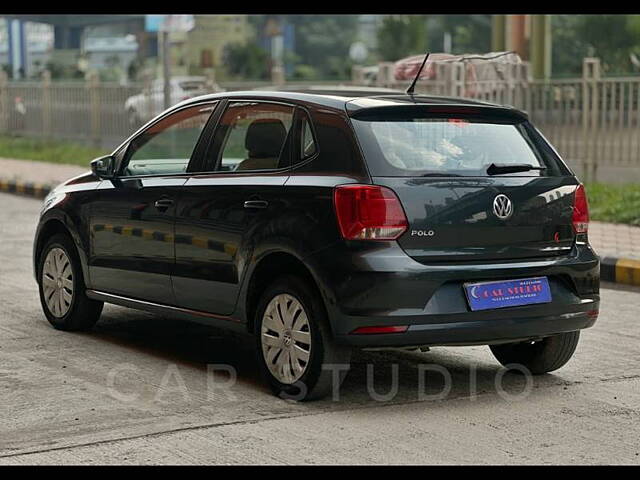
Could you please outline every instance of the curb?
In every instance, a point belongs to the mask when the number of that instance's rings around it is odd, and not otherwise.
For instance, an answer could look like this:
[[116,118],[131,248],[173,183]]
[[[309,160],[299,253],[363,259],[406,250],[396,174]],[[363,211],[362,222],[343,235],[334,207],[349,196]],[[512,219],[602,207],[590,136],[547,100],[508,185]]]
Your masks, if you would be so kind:
[[640,260],[629,259],[625,258],[607,257],[601,257],[600,272],[600,279],[603,281],[631,285],[640,286]]
[[0,179],[0,192],[12,193],[22,195],[43,199],[51,190],[53,186],[46,184],[39,184],[31,182],[24,182],[16,180],[6,180]]
[[[603,281],[631,285],[640,286],[640,260],[611,257],[601,257],[600,278]],[[43,199],[51,191],[52,187],[46,184],[38,184],[30,182],[24,182],[13,180],[0,180],[0,191]],[[174,240],[171,236],[162,232],[144,232],[128,227],[119,227],[96,225],[97,229],[103,228],[117,234],[140,236],[149,236],[154,239],[162,241]],[[177,242],[199,246],[210,249],[225,251],[226,244],[212,244],[209,240],[188,236],[183,238],[176,238]]]

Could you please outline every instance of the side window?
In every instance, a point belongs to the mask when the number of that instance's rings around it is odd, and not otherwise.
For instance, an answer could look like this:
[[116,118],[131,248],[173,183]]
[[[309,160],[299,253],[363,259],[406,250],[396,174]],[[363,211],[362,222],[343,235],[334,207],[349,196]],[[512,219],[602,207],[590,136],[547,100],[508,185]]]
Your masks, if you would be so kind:
[[152,175],[167,175],[185,172],[191,156],[200,135],[215,106],[207,104],[187,108],[174,113],[151,126],[132,141],[128,149],[121,176]]
[[301,111],[301,134],[300,157],[300,161],[308,158],[312,156],[316,153],[317,149],[316,143],[311,125],[311,121],[308,116],[306,112]]
[[293,107],[284,105],[256,102],[231,102],[221,118],[215,133],[213,150],[214,158],[209,159],[210,170],[221,171],[268,170],[287,167],[289,163],[287,141],[293,120]]

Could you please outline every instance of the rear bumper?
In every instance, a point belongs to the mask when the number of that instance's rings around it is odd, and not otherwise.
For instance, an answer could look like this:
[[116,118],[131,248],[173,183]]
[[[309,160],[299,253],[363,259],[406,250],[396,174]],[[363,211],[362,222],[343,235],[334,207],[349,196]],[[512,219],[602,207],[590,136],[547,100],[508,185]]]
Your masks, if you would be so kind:
[[[599,306],[599,260],[588,245],[576,245],[568,256],[509,262],[425,265],[414,260],[392,241],[367,249],[355,245],[339,244],[318,253],[307,260],[316,272],[326,304],[334,336],[339,343],[362,347],[494,344],[536,338],[587,328],[595,323]],[[515,279],[545,275],[549,280],[552,298],[550,303],[472,312],[469,308],[462,286],[465,282]],[[353,333],[358,327],[377,327],[382,326],[408,326],[405,332],[365,334]]]
[[[514,309],[506,309],[496,318],[495,311],[472,319],[470,313],[457,316],[428,316],[410,319],[415,323],[408,326],[407,332],[386,334],[346,334],[334,336],[338,343],[361,347],[459,345],[477,345],[505,343],[543,337],[588,328],[596,322],[599,301],[592,299],[581,306],[582,311],[559,313],[555,312],[545,315],[531,316],[527,314],[518,317]],[[366,323],[382,324],[383,319],[367,318]],[[387,318],[383,323],[389,323]]]

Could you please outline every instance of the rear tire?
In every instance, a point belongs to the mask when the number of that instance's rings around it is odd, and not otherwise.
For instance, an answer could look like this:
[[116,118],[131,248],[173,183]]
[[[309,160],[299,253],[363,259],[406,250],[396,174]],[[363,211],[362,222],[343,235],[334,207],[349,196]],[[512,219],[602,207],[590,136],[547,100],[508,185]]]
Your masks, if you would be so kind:
[[[337,381],[336,388],[343,382],[350,364],[351,349],[334,343],[324,305],[318,291],[301,277],[288,275],[277,278],[263,293],[258,304],[255,320],[258,357],[262,372],[275,395],[300,401],[318,399],[332,393],[333,383]],[[340,365],[336,370],[334,381],[334,372],[328,365]]]
[[91,300],[85,295],[86,287],[84,281],[82,269],[76,248],[71,238],[64,234],[56,234],[47,241],[41,253],[38,268],[38,280],[41,305],[48,320],[56,329],[68,331],[80,331],[92,328],[100,316],[103,306],[103,302]]
[[502,365],[515,364],[519,364],[525,366],[531,373],[535,375],[547,373],[558,369],[565,365],[571,358],[578,344],[580,333],[579,331],[573,331],[544,338],[543,340],[534,343],[524,342],[495,345],[490,345],[490,348],[495,357]]

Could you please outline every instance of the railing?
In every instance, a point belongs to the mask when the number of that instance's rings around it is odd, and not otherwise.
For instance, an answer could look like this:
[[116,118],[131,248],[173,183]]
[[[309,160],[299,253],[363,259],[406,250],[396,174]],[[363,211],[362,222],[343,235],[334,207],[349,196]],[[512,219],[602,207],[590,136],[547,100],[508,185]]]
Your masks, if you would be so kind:
[[[100,82],[94,74],[86,80],[53,82],[45,72],[42,81],[30,81],[8,82],[5,73],[0,71],[0,134],[21,135],[46,139],[61,139],[96,145],[108,149],[114,148],[144,122],[150,119],[162,110],[162,100],[155,99],[159,104],[152,108],[152,84],[148,82],[124,85]],[[273,85],[270,81],[235,81],[223,82],[216,86],[225,91],[246,90]],[[139,94],[144,95],[143,108],[135,118],[125,108],[126,99]],[[296,85],[317,85],[327,82],[296,82]]]
[[[514,70],[502,81],[473,82],[465,80],[465,71],[460,64],[437,65],[435,80],[419,81],[415,92],[468,98],[513,106],[526,111],[533,122],[564,158],[585,180],[640,181],[640,77],[601,77],[600,62],[598,58],[585,58],[583,65],[583,76],[579,78],[542,81],[529,79],[527,64],[512,66]],[[389,66],[381,63],[377,85],[405,89],[410,82],[397,82],[392,80]]]
[[[529,78],[527,65],[513,65],[504,79],[479,82],[466,81],[464,68],[438,65],[436,79],[419,81],[415,93],[447,95],[510,105],[527,111],[533,122],[584,180],[640,181],[640,77],[601,77],[599,59],[587,58],[584,62],[582,78],[534,81]],[[150,83],[125,85],[99,82],[95,76],[86,81],[68,82],[52,82],[46,75],[41,82],[8,82],[0,71],[0,133],[71,140],[95,144],[110,150],[152,115],[147,115],[136,123],[126,112],[124,106],[129,97],[140,93],[149,96]],[[390,64],[380,64],[377,86],[405,89],[410,82],[393,82]],[[226,90],[250,89],[268,85],[271,82],[236,82],[219,85]],[[351,81],[342,84],[363,84],[362,79],[355,76]]]
[[123,85],[99,83],[94,76],[87,81],[69,82],[51,82],[47,77],[41,82],[3,82],[0,78],[0,133],[6,133],[34,137],[69,140],[111,148],[121,141],[132,131],[123,107],[126,99],[143,91],[143,85]]

